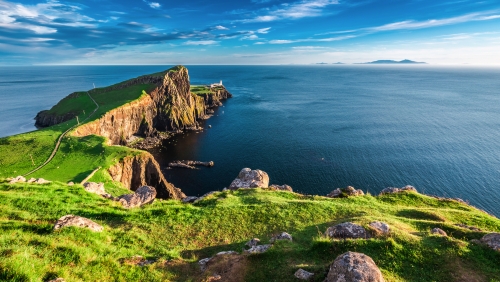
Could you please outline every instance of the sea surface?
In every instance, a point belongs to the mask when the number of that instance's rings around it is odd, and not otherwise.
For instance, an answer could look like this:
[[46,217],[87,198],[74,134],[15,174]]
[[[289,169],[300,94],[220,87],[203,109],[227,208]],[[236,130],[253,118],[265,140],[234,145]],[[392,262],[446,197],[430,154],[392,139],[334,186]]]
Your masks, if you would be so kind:
[[[427,194],[463,199],[480,208],[500,217],[500,68],[418,66],[312,65],[308,66],[188,66],[192,84],[207,84],[221,81],[234,96],[217,109],[215,115],[204,123],[206,130],[198,133],[191,132],[166,141],[163,147],[152,151],[164,169],[167,179],[189,195],[199,195],[228,186],[243,167],[267,171],[273,184],[289,184],[296,192],[324,195],[336,188],[350,185],[375,195],[386,187],[415,186],[417,190]],[[0,72],[0,137],[34,130],[33,118],[41,109],[47,109],[72,91],[92,89],[93,85],[104,86],[144,74],[164,70],[171,66],[42,66],[38,67],[1,67]],[[169,161],[181,159],[215,161],[215,167],[195,170],[165,169]]]

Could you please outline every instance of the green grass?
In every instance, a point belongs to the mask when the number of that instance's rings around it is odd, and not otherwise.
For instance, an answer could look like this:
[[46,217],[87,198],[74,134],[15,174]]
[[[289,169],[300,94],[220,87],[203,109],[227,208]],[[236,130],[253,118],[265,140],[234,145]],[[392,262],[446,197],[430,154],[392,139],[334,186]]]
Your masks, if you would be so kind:
[[210,89],[211,88],[204,85],[191,85],[190,91],[195,94],[198,95],[205,95],[210,94],[212,93]]
[[[63,277],[68,281],[200,281],[201,274],[196,261],[221,251],[234,250],[240,252],[248,239],[256,237],[267,243],[272,234],[286,230],[294,236],[294,242],[279,242],[266,254],[250,256],[247,261],[245,281],[294,281],[293,274],[299,267],[316,273],[314,281],[324,281],[330,263],[340,254],[347,251],[362,252],[372,257],[382,271],[386,281],[460,281],[461,273],[487,281],[500,281],[500,253],[481,246],[470,244],[470,240],[482,237],[487,231],[500,231],[500,220],[468,206],[453,201],[443,201],[413,193],[375,197],[370,196],[336,199],[257,189],[221,192],[193,205],[182,204],[178,201],[158,201],[144,208],[125,210],[116,203],[85,192],[81,186],[70,187],[57,183],[46,185],[0,184],[0,280],[23,281],[44,281],[49,277]],[[321,236],[328,227],[338,222],[351,221],[367,226],[373,219],[388,222],[392,230],[390,237],[379,237],[367,240],[330,240]],[[106,230],[102,233],[94,233],[84,229],[72,228],[53,233],[52,226],[59,217],[70,213],[87,217],[103,225]],[[120,263],[120,259],[129,258],[135,255],[157,259],[157,263],[144,267],[132,266]],[[446,238],[429,235],[431,227],[443,227],[451,236]],[[454,226],[457,222],[480,227],[486,232],[475,232]],[[124,190],[114,190],[116,196]]]

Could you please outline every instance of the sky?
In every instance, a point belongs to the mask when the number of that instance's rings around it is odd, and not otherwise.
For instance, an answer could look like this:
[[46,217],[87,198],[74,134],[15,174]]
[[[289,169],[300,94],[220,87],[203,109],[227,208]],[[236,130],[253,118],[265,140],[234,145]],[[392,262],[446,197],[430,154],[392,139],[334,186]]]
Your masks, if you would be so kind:
[[439,65],[500,65],[500,0],[303,0],[293,1],[271,0],[214,0],[210,1],[192,0],[177,1],[165,0],[76,0],[72,1],[52,0],[45,1],[29,0],[8,1],[0,0],[0,65],[39,65],[50,64],[89,65],[116,64],[120,65],[177,64],[273,64],[360,63],[382,59],[399,60],[407,59]]

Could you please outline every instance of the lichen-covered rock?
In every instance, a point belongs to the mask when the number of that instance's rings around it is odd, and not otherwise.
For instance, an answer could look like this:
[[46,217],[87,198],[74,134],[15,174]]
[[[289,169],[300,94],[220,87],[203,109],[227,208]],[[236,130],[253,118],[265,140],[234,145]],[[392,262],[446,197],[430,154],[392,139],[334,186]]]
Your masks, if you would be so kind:
[[183,204],[184,203],[191,203],[195,202],[198,198],[199,197],[193,196],[188,196],[182,199]]
[[330,267],[328,275],[325,281],[330,282],[383,282],[384,280],[382,275],[379,269],[373,260],[365,254],[353,252],[347,252],[337,257],[334,262]]
[[379,195],[387,194],[391,194],[403,192],[417,192],[417,191],[413,186],[409,185],[406,186],[402,188],[399,188],[389,187],[382,190]]
[[18,176],[14,178],[9,181],[9,184],[12,184],[22,182],[26,182],[26,178],[22,176]]
[[302,269],[299,269],[295,272],[294,276],[299,279],[304,280],[308,280],[315,275],[313,274],[315,273],[308,272]]
[[256,238],[254,238],[252,239],[245,244],[246,247],[251,248],[256,246],[260,243],[260,239]]
[[283,232],[279,234],[274,236],[270,239],[271,244],[272,243],[278,240],[286,240],[293,241],[292,235],[286,232]]
[[390,228],[388,224],[383,222],[377,221],[373,221],[375,222],[371,222],[369,225],[377,234],[384,235],[388,235],[390,231]]
[[366,239],[368,237],[367,234],[366,230],[362,226],[355,224],[351,222],[346,222],[344,223],[338,224],[334,226],[329,227],[326,232],[325,235],[331,238],[340,238],[344,239],[349,238],[355,239],[360,238]]
[[104,187],[104,183],[86,182],[83,185],[85,190],[88,192],[93,193],[98,195],[102,195],[107,194]]
[[446,236],[447,236],[447,233],[443,230],[439,228],[434,228],[431,230],[431,234],[435,235]]
[[495,250],[500,251],[500,233],[491,233],[483,236],[480,241],[485,244],[489,247]]
[[266,252],[272,246],[271,244],[267,244],[265,245],[258,245],[254,246],[249,249],[244,251],[245,253],[252,254],[257,254]]
[[89,219],[82,217],[69,214],[58,219],[54,226],[54,230],[57,230],[66,227],[74,226],[75,227],[87,228],[93,231],[97,232],[101,232],[103,231],[103,227]]
[[206,269],[207,265],[207,263],[213,259],[218,256],[233,255],[238,255],[238,253],[234,251],[222,251],[213,256],[209,258],[202,259],[199,261],[198,262],[199,267],[200,265],[200,270],[203,271]]
[[135,191],[135,192],[136,193],[123,195],[118,197],[118,201],[126,208],[133,208],[142,206],[146,204],[152,203],[156,197],[156,190],[154,187],[148,186],[142,186]]
[[267,173],[263,171],[259,170],[252,170],[249,168],[243,168],[240,172],[237,178],[230,184],[229,189],[234,190],[241,188],[255,188],[259,187],[264,188],[268,188],[269,184],[269,177]]
[[293,191],[292,187],[286,184],[280,185],[273,184],[268,187],[274,190],[286,191],[293,192]]
[[355,189],[354,187],[350,186],[346,187],[348,188],[342,188],[344,189],[338,188],[327,194],[327,197],[335,198],[349,196],[363,196],[364,194],[364,192],[360,189]]

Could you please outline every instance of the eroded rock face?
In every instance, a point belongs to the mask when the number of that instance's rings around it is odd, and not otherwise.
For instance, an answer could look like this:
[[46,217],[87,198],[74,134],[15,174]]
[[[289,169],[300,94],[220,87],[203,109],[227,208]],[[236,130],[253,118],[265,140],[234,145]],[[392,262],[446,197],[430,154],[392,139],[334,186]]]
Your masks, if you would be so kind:
[[255,188],[259,187],[264,188],[268,188],[269,184],[269,177],[267,173],[258,169],[256,170],[252,170],[249,168],[243,168],[240,172],[237,178],[233,181],[229,187],[229,189],[235,190],[241,188]]
[[118,201],[126,208],[133,208],[142,206],[146,204],[152,203],[156,197],[157,193],[155,188],[150,186],[142,186],[135,191],[135,192],[136,193],[123,195],[118,197]]
[[270,239],[271,244],[272,243],[278,240],[284,240],[293,241],[292,235],[286,232],[283,232],[279,234],[274,236]]
[[355,224],[351,222],[345,222],[328,228],[325,234],[327,236],[331,238],[340,238],[344,239],[349,238],[355,239],[360,238],[366,239],[368,237],[367,234],[366,230],[362,226]]
[[315,273],[308,272],[302,269],[299,269],[295,272],[294,276],[299,279],[304,280],[308,280],[315,275],[313,274]]
[[375,232],[381,235],[388,235],[390,231],[390,228],[388,224],[383,222],[377,221],[373,222],[372,221],[369,225]]
[[85,190],[88,192],[93,193],[98,195],[102,195],[107,194],[104,187],[104,183],[86,182],[83,185]]
[[447,233],[443,230],[439,228],[434,228],[431,230],[431,234],[443,236],[447,236]]
[[389,187],[382,190],[379,195],[388,194],[398,193],[403,192],[417,192],[417,190],[412,186],[410,185],[408,185],[402,188],[399,188]]
[[347,252],[337,257],[334,262],[330,267],[326,282],[383,282],[384,280],[382,275],[379,269],[373,260],[365,254],[353,252]]
[[74,226],[76,227],[87,228],[93,231],[97,232],[101,232],[103,231],[103,227],[89,219],[82,217],[69,214],[58,219],[54,226],[54,230],[57,230],[66,227]]
[[497,251],[500,251],[500,233],[489,233],[491,234],[484,235],[481,239],[480,241],[485,244],[489,247]]

